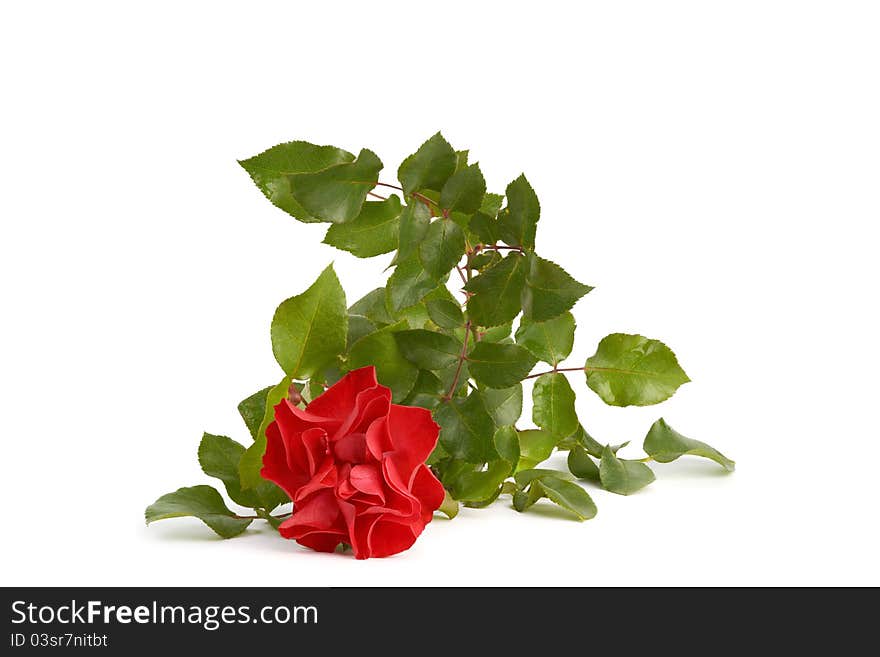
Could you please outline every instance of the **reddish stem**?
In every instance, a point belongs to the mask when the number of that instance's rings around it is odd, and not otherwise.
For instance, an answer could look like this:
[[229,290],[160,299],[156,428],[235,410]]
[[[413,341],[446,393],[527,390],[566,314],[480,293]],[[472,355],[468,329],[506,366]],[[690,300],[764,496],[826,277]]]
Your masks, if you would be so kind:
[[[440,206],[429,198],[417,192],[412,192],[411,196],[420,200],[426,205],[435,207],[441,210]],[[403,188],[399,186],[387,183],[380,182],[376,181],[375,185],[394,189],[399,191],[403,191]]]
[[527,379],[536,378],[546,374],[561,372],[574,371],[581,371],[587,369],[584,367],[570,367],[568,368],[555,368],[549,371],[529,375],[523,378]]
[[465,323],[465,333],[462,350],[460,354],[457,367],[449,390],[443,398],[444,401],[450,401],[457,387],[463,364],[466,358],[471,325],[470,319]]

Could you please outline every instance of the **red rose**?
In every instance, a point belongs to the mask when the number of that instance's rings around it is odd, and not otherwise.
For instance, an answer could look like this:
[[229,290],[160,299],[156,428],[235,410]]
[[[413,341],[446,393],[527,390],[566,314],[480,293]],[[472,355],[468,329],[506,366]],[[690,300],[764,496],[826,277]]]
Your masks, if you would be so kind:
[[283,488],[294,502],[294,514],[280,525],[280,534],[318,551],[333,551],[340,542],[350,545],[356,558],[383,557],[395,554],[411,547],[444,499],[444,488],[424,463],[436,444],[439,430],[427,409],[391,404],[391,390],[377,383],[375,368],[366,367],[351,372],[315,399],[303,410],[286,400],[275,406],[275,421],[266,429],[267,443],[261,475]]

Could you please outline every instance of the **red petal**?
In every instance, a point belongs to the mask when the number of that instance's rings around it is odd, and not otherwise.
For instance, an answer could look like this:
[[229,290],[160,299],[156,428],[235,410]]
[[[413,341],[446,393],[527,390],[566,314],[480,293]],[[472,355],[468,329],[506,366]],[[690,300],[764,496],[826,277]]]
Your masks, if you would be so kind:
[[278,485],[287,493],[289,497],[293,498],[302,486],[309,481],[309,473],[304,469],[291,469],[289,465],[287,450],[277,423],[273,422],[267,429],[266,433],[267,443],[266,450],[263,457],[263,466],[260,473],[263,478],[274,482]]
[[328,454],[328,445],[327,434],[325,430],[317,427],[313,427],[301,433],[300,440],[303,446],[307,458],[309,473],[313,476],[317,471],[319,466],[323,464],[325,456]]
[[365,559],[373,556],[370,546],[369,539],[369,535],[373,527],[380,517],[375,515],[370,516],[358,515],[355,519],[349,532],[352,538],[352,548],[354,556],[358,559]]
[[418,522],[412,525],[399,523],[381,518],[372,526],[368,539],[370,557],[386,557],[404,551],[412,546],[423,528],[422,523]]
[[306,411],[284,400],[282,403],[286,403],[292,414],[296,419],[302,430],[313,427],[318,427],[322,428],[329,434],[335,432],[341,424],[341,419],[334,417],[330,417],[311,412],[311,406]]
[[385,499],[383,488],[383,483],[376,466],[370,465],[358,465],[353,467],[350,473],[349,479],[352,485],[363,493],[376,496],[384,503]]
[[300,504],[305,501],[308,497],[323,489],[331,489],[335,488],[338,482],[338,475],[335,463],[331,457],[325,457],[323,462],[319,467],[314,476],[298,490],[297,494],[292,499],[295,504]]
[[366,459],[366,436],[362,433],[352,433],[335,442],[333,446],[333,450],[335,457],[339,460],[351,463],[363,463]]
[[334,418],[341,420],[347,417],[356,400],[357,394],[363,390],[376,387],[378,384],[374,367],[370,366],[351,371],[336,383],[331,386],[309,404],[308,411],[317,415]]
[[414,468],[425,462],[436,445],[439,433],[439,427],[433,420],[430,412],[426,409],[392,404],[389,413],[388,430],[397,460],[398,466],[408,478]]
[[392,444],[390,436],[388,432],[388,422],[386,418],[379,418],[372,423],[368,428],[366,432],[366,440],[367,450],[372,457],[377,461],[381,461],[384,453],[392,449]]
[[349,542],[346,523],[335,496],[331,490],[313,495],[305,502],[295,506],[294,515],[279,526],[279,531],[284,537],[293,539],[305,546],[320,551],[332,551],[341,542]]
[[364,432],[369,425],[376,419],[388,415],[391,398],[391,390],[382,386],[378,386],[374,388],[365,390],[358,394],[354,405],[345,420],[336,431],[333,439],[337,439],[349,433],[358,432]]
[[443,501],[445,496],[445,491],[442,485],[426,465],[421,465],[414,473],[410,485],[410,489],[414,497],[418,499],[421,505],[421,516],[424,523],[430,522],[433,516],[433,512],[439,508]]

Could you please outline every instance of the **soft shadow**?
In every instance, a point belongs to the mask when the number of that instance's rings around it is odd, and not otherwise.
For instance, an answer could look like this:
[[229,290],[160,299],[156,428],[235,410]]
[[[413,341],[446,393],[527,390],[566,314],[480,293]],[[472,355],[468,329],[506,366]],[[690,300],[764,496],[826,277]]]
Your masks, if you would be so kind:
[[221,542],[226,540],[213,532],[210,528],[205,525],[192,525],[177,523],[169,523],[161,528],[158,521],[146,528],[146,533],[149,540],[166,541],[207,542]]
[[716,463],[707,459],[683,457],[675,461],[668,463],[660,463],[652,462],[648,465],[655,471],[658,479],[689,479],[700,478],[709,479],[724,478],[732,474]]

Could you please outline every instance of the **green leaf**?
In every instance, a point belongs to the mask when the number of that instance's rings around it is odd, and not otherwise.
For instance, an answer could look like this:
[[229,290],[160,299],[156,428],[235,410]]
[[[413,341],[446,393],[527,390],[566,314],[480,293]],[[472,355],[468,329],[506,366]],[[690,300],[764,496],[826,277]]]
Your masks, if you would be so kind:
[[498,263],[502,260],[502,259],[498,251],[491,250],[471,256],[468,265],[471,269],[481,272],[489,267]]
[[486,388],[481,390],[486,408],[497,426],[514,425],[519,420],[522,413],[523,399],[523,390],[521,382],[509,388],[502,389]]
[[247,490],[242,490],[240,479],[239,465],[246,448],[228,437],[204,433],[198,449],[198,459],[204,473],[223,482],[230,498],[238,504],[247,507],[264,509],[269,512],[289,500],[286,494],[272,482],[263,481],[255,487]]
[[548,373],[538,377],[533,388],[533,420],[535,424],[560,439],[570,435],[577,429],[578,421],[575,409],[575,394],[563,373]]
[[475,469],[479,466],[462,467],[445,479],[444,483],[449,485],[452,494],[456,499],[465,503],[478,503],[494,500],[497,496],[502,483],[510,473],[511,464],[503,460],[498,460],[489,463],[485,470]]
[[348,319],[347,350],[356,342],[363,337],[377,330],[378,327],[366,317],[359,315],[349,314]]
[[526,260],[518,253],[511,253],[502,260],[484,271],[466,284],[465,289],[472,294],[467,303],[468,316],[478,325],[487,327],[500,325],[512,320],[521,310],[521,298],[523,294],[526,277]]
[[519,471],[533,468],[549,458],[557,442],[557,438],[548,432],[541,430],[527,430],[519,432],[520,454],[521,452],[520,460],[517,469]]
[[261,476],[262,460],[266,447],[266,430],[274,419],[274,407],[287,397],[291,379],[286,375],[278,384],[270,388],[266,396],[264,415],[254,439],[254,443],[246,449],[239,462],[239,476],[242,489],[251,489],[257,487],[264,481]]
[[387,292],[388,304],[392,311],[397,312],[419,302],[430,292],[438,286],[438,281],[434,280],[424,269],[418,257],[414,255],[405,260],[400,261],[388,281]]
[[453,519],[458,515],[460,507],[459,502],[451,497],[448,491],[445,491],[444,499],[439,508],[438,511],[446,515],[449,520]]
[[478,342],[468,355],[468,362],[471,374],[477,382],[492,388],[508,388],[517,384],[529,373],[536,363],[535,357],[529,352],[518,345],[483,342]]
[[199,518],[222,538],[230,538],[242,533],[250,524],[251,520],[237,517],[226,505],[219,493],[212,486],[200,485],[196,486],[181,488],[174,492],[164,495],[146,509],[145,516],[147,524],[159,520],[187,516]]
[[[592,456],[596,458],[600,458],[604,449],[604,446],[593,438],[580,424],[575,434],[578,441],[588,452]],[[612,451],[616,454],[617,450],[618,449],[612,448]]]
[[508,475],[514,471],[520,460],[520,452],[519,437],[515,428],[511,425],[501,426],[495,431],[493,438],[494,450],[498,457],[509,463]]
[[392,398],[395,403],[400,403],[411,391],[418,375],[418,368],[405,358],[399,347],[394,335],[396,331],[405,327],[405,323],[401,322],[384,328],[362,338],[351,347],[348,362],[351,370],[371,365],[375,366],[378,382],[392,389]]
[[360,213],[369,191],[374,188],[383,165],[380,159],[370,150],[362,149],[354,162],[340,164],[312,173],[300,173],[289,176],[291,192],[296,200],[308,213],[321,220],[336,223],[343,223],[355,219]]
[[563,508],[574,514],[581,521],[595,517],[597,509],[592,499],[586,491],[575,483],[553,476],[546,476],[533,483],[532,487],[537,485],[541,487],[544,496]]
[[600,478],[602,486],[607,490],[617,494],[628,495],[643,488],[655,480],[655,476],[652,470],[643,462],[619,459],[608,445],[603,451],[599,467]]
[[389,312],[386,305],[386,289],[382,287],[373,290],[357,301],[348,309],[349,315],[359,315],[365,317],[374,324],[380,327],[395,323],[395,319]]
[[637,335],[616,333],[607,336],[599,343],[596,354],[587,359],[585,368],[588,386],[607,404],[614,406],[646,406],[661,402],[672,396],[680,386],[690,380],[680,366],[673,352],[662,342]]
[[539,485],[529,486],[528,490],[518,490],[513,496],[513,507],[519,512],[523,512],[532,506],[543,497],[543,489]]
[[391,196],[385,200],[377,202],[365,202],[359,216],[350,222],[330,225],[323,241],[324,243],[349,252],[360,258],[372,257],[395,250],[398,245],[398,236],[402,207],[398,196]]
[[463,314],[459,305],[454,302],[444,299],[434,299],[426,302],[427,311],[431,319],[437,326],[447,329],[454,329],[464,326],[464,321]]
[[277,145],[251,158],[238,162],[246,170],[256,185],[274,205],[301,221],[309,223],[323,221],[308,213],[295,199],[292,193],[289,177],[293,174],[315,172],[337,165],[351,162],[355,159],[354,155],[344,150],[331,146],[320,146],[301,141],[295,141]]
[[418,249],[427,232],[431,218],[431,211],[421,202],[413,201],[404,208],[400,216],[399,239],[398,252],[395,257],[395,262],[403,261],[413,255],[418,253]]
[[507,203],[507,208],[499,217],[499,233],[502,240],[512,246],[521,246],[526,250],[534,249],[535,243],[536,228],[540,215],[540,207],[536,194],[523,174],[521,176],[509,184],[506,191]]
[[598,467],[585,448],[579,445],[575,445],[569,452],[567,461],[570,472],[578,478],[600,483],[600,473]]
[[[556,445],[561,449],[571,449],[578,444],[585,449],[587,453],[599,460],[604,450],[604,446],[596,440],[579,424],[575,432],[574,432],[563,441]],[[616,454],[619,450],[628,445],[630,441],[611,446],[612,452]]]
[[486,183],[478,164],[474,164],[458,171],[449,178],[442,188],[439,201],[440,207],[450,211],[456,211],[471,214],[479,210],[486,191]]
[[348,319],[344,292],[331,264],[304,293],[290,298],[280,304],[272,320],[271,335],[273,350],[276,359],[286,373],[297,379],[309,378],[345,350]]
[[562,479],[572,479],[572,476],[566,472],[548,469],[530,468],[532,469],[520,470],[514,475],[514,479],[517,485],[522,488],[526,487],[534,481],[550,476]]
[[493,218],[495,218],[501,209],[504,199],[503,195],[491,193],[487,193],[484,197],[480,208],[480,212]]
[[265,414],[267,393],[273,388],[269,386],[257,392],[240,402],[237,408],[249,431],[253,439],[257,438],[260,425]]
[[430,224],[425,237],[419,247],[419,258],[426,272],[437,281],[444,280],[452,268],[458,263],[465,251],[465,235],[457,223],[447,219],[438,219]]
[[425,328],[430,321],[425,304],[426,300],[430,298],[432,293],[440,288],[437,288],[424,297],[422,301],[397,311],[398,321],[402,320],[406,322],[407,327],[411,329],[418,329]]
[[507,322],[507,323],[494,327],[488,328],[483,332],[481,340],[485,342],[503,342],[507,344],[511,343],[510,337],[512,329],[512,322]]
[[[469,221],[468,227],[471,233],[483,244],[495,244],[499,239],[498,223],[495,217],[480,211],[472,215]],[[488,258],[498,253],[494,251],[480,254],[473,259],[480,258]],[[481,268],[481,266],[474,265],[475,270]]]
[[[460,368],[457,362],[441,370],[437,370],[434,372],[441,381],[444,393],[448,391],[452,386],[455,379],[456,381],[456,371]],[[462,362],[455,389],[452,396],[466,395],[470,387],[468,381],[470,376],[466,362]]]
[[440,404],[442,396],[445,392],[444,386],[439,378],[433,373],[427,370],[420,370],[415,383],[407,398],[403,401],[403,405],[412,406],[416,406],[432,410]]
[[733,472],[735,468],[735,462],[729,459],[712,447],[705,443],[685,437],[667,424],[662,417],[652,425],[644,441],[644,450],[656,461],[662,463],[670,462],[684,455],[698,456],[713,460],[729,472]]
[[398,178],[406,195],[423,189],[440,190],[449,177],[454,173],[457,163],[457,156],[455,151],[439,132],[429,139],[413,154],[409,156],[403,161],[398,170]]
[[571,313],[565,312],[556,318],[541,322],[536,322],[523,318],[520,323],[515,335],[516,342],[528,350],[542,361],[555,366],[570,355],[573,345],[576,323]]
[[422,329],[398,331],[394,336],[401,351],[406,359],[422,369],[431,370],[438,370],[450,366],[459,359],[462,349],[461,343],[447,335],[433,331]]
[[452,457],[476,464],[482,464],[488,461],[494,449],[492,442],[496,429],[494,422],[486,410],[480,391],[475,391],[465,398],[454,398],[441,404],[434,413],[434,419],[441,427],[439,441]]
[[545,321],[551,319],[572,308],[579,299],[594,288],[578,282],[557,264],[530,253],[528,271],[522,293],[522,307],[525,319],[532,321]]

